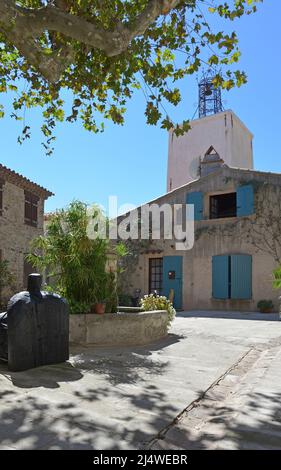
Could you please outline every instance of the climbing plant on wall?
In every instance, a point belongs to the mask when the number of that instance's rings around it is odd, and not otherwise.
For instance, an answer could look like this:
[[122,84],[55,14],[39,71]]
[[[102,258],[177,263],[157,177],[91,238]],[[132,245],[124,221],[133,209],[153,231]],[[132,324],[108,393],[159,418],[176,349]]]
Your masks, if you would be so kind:
[[255,191],[255,214],[247,219],[243,224],[243,228],[248,242],[255,246],[258,251],[271,255],[277,265],[281,265],[281,190],[280,186],[264,183],[266,184],[260,184]]

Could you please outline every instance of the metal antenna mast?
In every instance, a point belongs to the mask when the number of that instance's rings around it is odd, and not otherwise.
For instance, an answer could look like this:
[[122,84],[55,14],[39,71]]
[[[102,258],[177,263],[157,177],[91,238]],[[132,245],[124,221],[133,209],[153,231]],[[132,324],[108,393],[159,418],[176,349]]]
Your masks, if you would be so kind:
[[203,76],[199,83],[199,118],[201,118],[209,115],[216,114],[223,111],[222,101],[221,94],[221,88],[216,88],[213,83],[214,75],[207,72],[206,74],[203,74]]

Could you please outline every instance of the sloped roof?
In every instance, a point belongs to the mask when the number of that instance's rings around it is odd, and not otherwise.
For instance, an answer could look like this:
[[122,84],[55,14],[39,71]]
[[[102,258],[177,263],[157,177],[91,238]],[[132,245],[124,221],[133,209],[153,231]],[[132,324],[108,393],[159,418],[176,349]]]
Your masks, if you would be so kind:
[[0,163],[0,178],[23,189],[31,192],[45,200],[54,195],[54,194],[45,188],[33,182],[22,175],[8,168]]
[[199,184],[206,179],[210,179],[215,176],[221,173],[226,172],[230,175],[234,177],[252,175],[250,176],[264,177],[265,182],[266,181],[277,178],[280,182],[281,186],[281,173],[268,172],[251,169],[246,169],[234,167],[231,167],[225,164],[223,164],[220,168],[213,172],[212,172],[205,176],[200,177],[197,179],[183,185],[157,198],[156,200],[160,199],[168,195],[175,194],[185,188],[188,189]]
[[[222,173],[226,172],[230,176],[234,177],[252,175],[250,176],[264,177],[265,182],[272,180],[278,180],[278,185],[281,184],[281,173],[267,172],[251,169],[244,169],[233,167],[223,164],[220,168],[208,174],[190,182],[186,183],[183,185],[154,199],[144,203],[140,205],[137,209],[147,204],[150,205],[159,202],[168,196],[172,196],[182,191],[191,189],[207,179],[210,179]],[[121,219],[130,212],[128,212],[119,215],[117,219]]]

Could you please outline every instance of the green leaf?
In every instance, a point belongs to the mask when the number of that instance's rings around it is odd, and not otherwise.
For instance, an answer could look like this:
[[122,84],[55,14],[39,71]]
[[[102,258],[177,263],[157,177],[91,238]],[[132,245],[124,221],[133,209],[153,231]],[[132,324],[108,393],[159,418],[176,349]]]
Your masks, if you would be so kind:
[[[211,68],[221,67],[221,72],[215,77],[214,84],[228,90],[235,86],[241,87],[248,79],[243,71],[232,70],[232,66],[240,60],[237,35],[230,32],[228,22],[255,12],[259,0],[226,0],[207,5],[203,12],[199,1],[193,0],[180,2],[165,15],[161,14],[145,28],[140,28],[136,37],[132,36],[127,48],[115,56],[89,45],[89,37],[85,35],[85,40],[79,41],[69,35],[63,35],[57,31],[47,31],[35,39],[28,30],[23,40],[34,41],[32,61],[17,49],[17,23],[12,18],[8,25],[9,29],[9,39],[0,31],[0,93],[8,93],[13,109],[11,116],[17,120],[24,119],[27,109],[40,108],[42,119],[40,125],[44,139],[42,145],[48,155],[52,154],[55,130],[58,122],[72,123],[80,120],[84,128],[91,132],[103,132],[107,119],[121,126],[124,122],[128,101],[140,92],[143,97],[145,118],[149,125],[158,125],[167,130],[172,129],[178,135],[188,130],[188,124],[180,125],[167,118],[166,105],[179,106],[182,99],[176,82],[201,71],[202,64],[208,63]],[[84,0],[66,0],[68,12],[64,10],[63,15],[71,14],[89,23],[94,23],[110,37],[117,24],[125,24],[131,34],[148,4],[148,0],[106,0],[102,1]],[[24,8],[28,9],[29,15],[42,9],[43,4],[51,3],[40,0],[19,0],[16,5],[22,7],[21,14],[24,20]],[[48,72],[61,65],[61,74],[52,82],[42,74],[44,59]],[[65,95],[72,100],[70,110],[65,103]],[[0,117],[4,116],[4,111],[1,107]],[[23,136],[19,136],[19,142],[23,143]],[[221,31],[216,28],[217,24],[221,25]],[[220,21],[214,21],[213,14]]]

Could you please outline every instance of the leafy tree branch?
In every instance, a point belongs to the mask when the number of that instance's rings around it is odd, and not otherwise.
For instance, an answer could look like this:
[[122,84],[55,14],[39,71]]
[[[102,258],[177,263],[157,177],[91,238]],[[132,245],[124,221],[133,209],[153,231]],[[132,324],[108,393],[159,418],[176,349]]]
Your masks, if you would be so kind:
[[[140,76],[149,90],[145,112],[148,124],[156,125],[159,121],[164,129],[174,128],[177,135],[183,134],[189,127],[188,120],[181,125],[176,125],[163,109],[165,102],[177,106],[182,99],[176,82],[199,71],[203,63],[215,71],[214,83],[227,89],[242,85],[246,80],[246,74],[238,70],[226,70],[222,73],[215,72],[237,63],[240,56],[236,34],[210,30],[208,15],[217,15],[231,21],[255,11],[258,0],[230,0],[222,3],[216,0],[15,0],[0,0],[0,93],[14,92],[12,117],[22,121],[24,110],[41,106],[44,120],[42,128],[45,139],[44,145],[47,153],[51,154],[54,137],[54,129],[57,122],[82,120],[84,128],[90,131],[97,132],[104,130],[104,119],[109,119],[118,124],[123,124],[127,102],[141,86]],[[62,93],[69,89],[73,98],[71,113],[67,112]],[[29,127],[25,124],[20,142],[31,135]],[[0,104],[0,117],[4,117],[5,109]],[[186,54],[179,59],[179,52]]]

